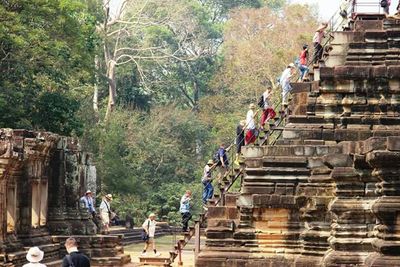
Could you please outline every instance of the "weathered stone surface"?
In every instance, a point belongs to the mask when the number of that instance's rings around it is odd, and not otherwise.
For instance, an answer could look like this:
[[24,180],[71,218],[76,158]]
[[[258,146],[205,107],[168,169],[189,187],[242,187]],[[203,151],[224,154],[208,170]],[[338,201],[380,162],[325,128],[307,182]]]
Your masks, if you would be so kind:
[[[331,66],[332,61],[325,67],[321,66],[314,74],[317,81],[312,84],[297,85],[290,108],[294,113],[289,117],[280,141],[276,145],[245,149],[245,158],[249,159],[240,195],[236,203],[240,212],[237,229],[232,233],[234,243],[231,237],[219,243],[215,242],[212,249],[206,249],[197,260],[197,266],[330,266],[334,267],[347,266],[400,266],[400,182],[400,88],[400,43],[398,39],[400,20],[386,19],[381,15],[358,14],[351,32],[337,34],[338,38],[332,42],[332,55],[344,57],[344,65]],[[262,165],[251,163],[262,158]]]
[[[128,256],[123,254],[120,238],[96,236],[96,225],[90,220],[86,209],[80,209],[79,198],[88,188],[96,193],[95,180],[95,167],[92,162],[91,155],[82,151],[77,139],[58,136],[52,133],[5,129],[0,129],[0,253],[3,257],[0,266],[22,266],[25,262],[26,249],[32,246],[39,246],[45,253],[44,262],[52,262],[53,267],[63,255],[64,247],[62,243],[67,237],[80,235],[80,249],[90,256],[95,266],[110,266],[110,262],[115,266],[121,266],[131,260]],[[54,239],[51,235],[61,235],[58,239]],[[97,258],[102,258],[102,261],[95,264]],[[115,261],[119,257],[120,261]]]

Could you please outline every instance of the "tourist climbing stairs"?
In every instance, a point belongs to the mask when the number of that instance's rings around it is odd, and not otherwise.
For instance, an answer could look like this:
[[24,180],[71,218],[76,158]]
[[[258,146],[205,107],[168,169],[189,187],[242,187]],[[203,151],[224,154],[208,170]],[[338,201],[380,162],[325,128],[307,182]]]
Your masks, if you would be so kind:
[[[188,232],[184,232],[182,238],[178,240],[173,250],[169,252],[169,256],[151,256],[139,257],[141,265],[164,266],[170,266],[178,257],[178,265],[182,265],[182,251],[192,238],[197,234],[197,239],[195,242],[195,246],[199,246],[200,239],[200,227],[210,223],[207,219],[207,214],[214,211],[216,209],[224,210],[226,207],[222,205],[227,201],[229,205],[235,205],[236,199],[235,197],[234,201],[232,195],[227,194],[227,193],[235,183],[243,174],[243,167],[237,166],[230,170],[227,174],[222,177],[220,187],[220,194],[214,194],[213,198],[208,201],[208,211],[199,215],[199,219],[196,220],[194,226],[190,227]],[[195,232],[197,227],[197,233]]]
[[[327,149],[335,149],[313,140],[304,143],[294,140],[286,142],[281,139],[289,114],[290,108],[284,111],[279,100],[274,105],[274,110],[282,110],[265,130],[260,135],[256,145],[265,147],[261,166],[252,166],[251,162],[246,162],[246,170],[244,170],[244,162],[232,168],[222,179],[219,188],[221,194],[215,194],[213,198],[208,201],[207,211],[199,217],[195,224],[176,244],[169,257],[140,258],[140,262],[145,265],[169,266],[178,258],[178,264],[182,266],[181,251],[196,233],[196,227],[207,225],[206,234],[207,240],[206,247],[212,247],[221,243],[242,244],[246,243],[246,232],[240,232],[234,236],[241,214],[237,208],[238,193],[228,193],[238,179],[242,179],[241,185],[245,185],[241,193],[245,194],[248,189],[250,194],[269,194],[275,200],[271,199],[270,204],[275,202],[279,206],[290,206],[297,205],[295,197],[295,190],[301,184],[308,184],[311,173],[309,160],[304,155],[322,153]],[[297,241],[301,232],[300,225],[295,223],[290,223],[284,220],[289,214],[282,214],[278,211],[271,215],[272,219],[268,226],[268,230],[259,232],[260,241],[256,244],[247,243],[248,249],[255,245],[261,248],[265,248],[265,252],[275,253],[281,250],[291,253],[298,253],[302,247]],[[340,24],[337,12],[330,21],[330,29],[327,34],[327,38],[323,47],[324,51],[324,57],[311,71],[311,80],[320,79],[320,67],[324,67],[330,52],[335,45],[333,32]],[[315,82],[307,82],[305,88],[311,88],[317,86]],[[327,174],[322,172],[322,176],[326,177]],[[305,105],[305,111],[310,112]],[[233,144],[227,148],[228,152]],[[240,253],[240,249],[236,252]]]

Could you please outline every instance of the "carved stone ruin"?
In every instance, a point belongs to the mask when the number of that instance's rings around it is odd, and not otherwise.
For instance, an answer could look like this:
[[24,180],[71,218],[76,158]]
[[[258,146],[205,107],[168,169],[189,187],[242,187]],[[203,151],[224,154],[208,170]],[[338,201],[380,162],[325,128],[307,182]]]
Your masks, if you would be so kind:
[[328,59],[314,70],[314,82],[293,84],[293,100],[290,108],[292,112],[283,131],[283,138],[274,146],[248,147],[243,148],[246,168],[240,194],[236,196],[229,195],[226,206],[209,207],[206,246],[197,259],[196,266],[209,267],[264,266],[362,266],[375,267],[400,266],[400,62],[400,20],[383,18],[382,16],[359,15],[352,24],[351,31],[335,32]]
[[44,251],[45,257],[43,261],[49,266],[60,266],[60,260],[65,254],[64,242],[67,237],[72,236],[76,237],[79,243],[79,249],[85,253],[91,258],[92,266],[121,266],[130,261],[129,256],[123,254],[123,248],[121,244],[121,236],[106,236],[96,235],[96,226],[89,218],[88,211],[79,207],[79,199],[87,189],[95,191],[95,168],[93,164],[91,155],[82,151],[77,140],[73,138],[63,137],[51,133],[20,130],[0,129],[0,266],[22,266],[26,261],[25,255],[30,246],[37,246]]

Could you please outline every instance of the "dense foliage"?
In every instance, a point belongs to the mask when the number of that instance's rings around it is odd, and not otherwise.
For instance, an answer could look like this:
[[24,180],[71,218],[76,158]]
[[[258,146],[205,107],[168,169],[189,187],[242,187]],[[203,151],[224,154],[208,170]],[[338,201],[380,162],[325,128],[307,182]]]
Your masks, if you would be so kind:
[[309,42],[317,21],[309,6],[288,5],[285,0],[164,0],[128,0],[122,10],[113,12],[108,0],[0,0],[0,110],[0,127],[22,127],[32,129],[43,129],[63,134],[75,134],[80,136],[84,147],[95,154],[102,193],[109,192],[117,195],[113,205],[122,215],[129,213],[140,221],[151,211],[156,212],[160,218],[174,222],[179,222],[179,200],[186,189],[194,191],[195,212],[199,211],[202,186],[200,181],[203,165],[210,158],[220,142],[232,143],[236,125],[244,116],[249,103],[254,102],[267,85],[273,84],[283,69],[298,54],[303,43]]
[[79,118],[75,115],[79,107],[79,103],[89,92],[86,87],[91,83],[93,75],[93,60],[96,39],[94,30],[95,24],[94,17],[87,12],[86,5],[77,0],[55,0],[51,1],[41,0],[30,1],[26,0],[14,0],[10,1],[2,0],[0,7],[0,103],[0,127],[6,127],[44,129],[65,134],[78,133],[82,131],[82,125]]

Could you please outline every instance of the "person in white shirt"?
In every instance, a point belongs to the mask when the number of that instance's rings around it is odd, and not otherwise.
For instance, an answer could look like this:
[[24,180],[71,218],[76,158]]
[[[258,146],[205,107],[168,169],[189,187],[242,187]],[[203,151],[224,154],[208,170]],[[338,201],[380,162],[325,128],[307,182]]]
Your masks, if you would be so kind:
[[280,84],[282,88],[282,105],[288,105],[288,99],[289,93],[291,90],[292,89],[290,85],[290,79],[293,75],[295,71],[295,65],[292,63],[291,62],[283,72],[280,78]]
[[213,196],[214,189],[212,183],[212,169],[211,169],[214,164],[213,160],[209,160],[205,166],[203,170],[202,185],[203,183],[203,192],[202,197],[203,205],[206,205],[208,200],[212,198]]
[[273,108],[273,106],[271,102],[272,92],[272,88],[270,85],[262,95],[263,105],[262,104],[263,111],[260,124],[261,124],[261,128],[264,128],[265,124],[269,120],[274,118],[276,114]]
[[43,258],[44,256],[44,252],[42,251],[37,247],[31,247],[28,251],[26,258],[27,259],[29,263],[23,265],[23,267],[46,267],[46,265],[45,264],[41,264],[40,262]]
[[155,234],[157,222],[155,221],[156,215],[153,213],[151,213],[148,218],[149,219],[146,219],[142,226],[143,229],[147,235],[147,240],[145,240],[145,245],[143,250],[141,254],[141,256],[146,256],[147,254],[147,252],[146,252],[149,246],[152,245],[152,246],[154,253],[155,256],[159,256],[162,254],[158,253],[157,252],[155,242]]
[[110,203],[112,200],[112,196],[111,194],[107,194],[103,199],[100,205],[99,209],[100,211],[100,215],[104,229],[104,233],[107,234],[109,233],[110,220],[112,216],[112,214],[111,210]]
[[255,122],[254,118],[255,116],[255,111],[256,107],[253,103],[249,105],[249,111],[247,112],[246,119],[246,130],[247,130],[245,138],[245,145],[247,145],[255,142],[257,137],[256,125]]

